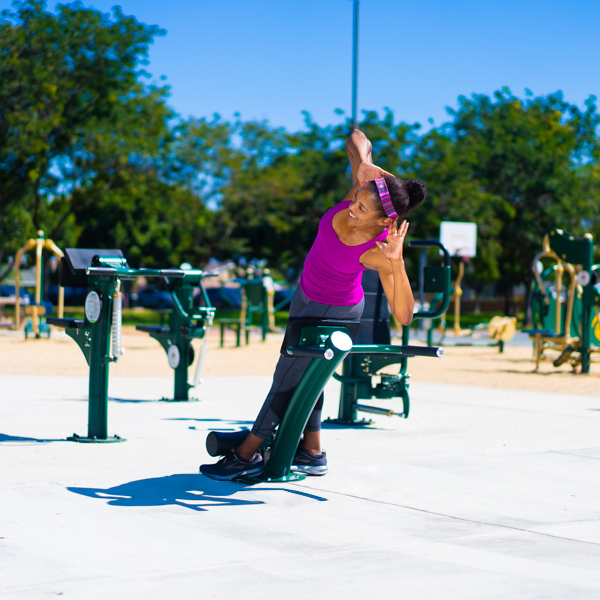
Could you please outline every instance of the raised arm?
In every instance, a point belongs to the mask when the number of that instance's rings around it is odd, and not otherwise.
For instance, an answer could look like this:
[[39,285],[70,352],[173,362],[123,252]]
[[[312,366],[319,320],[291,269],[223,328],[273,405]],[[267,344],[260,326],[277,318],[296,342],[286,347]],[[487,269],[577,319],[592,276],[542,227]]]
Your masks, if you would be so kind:
[[358,178],[358,171],[362,163],[372,163],[372,145],[363,132],[357,129],[354,129],[347,140],[346,145],[347,150],[351,166],[353,184],[359,183]]
[[373,164],[372,159],[372,145],[363,132],[357,129],[354,129],[347,140],[346,145],[351,165],[353,184],[363,185],[371,180],[383,177],[383,175],[394,176]]

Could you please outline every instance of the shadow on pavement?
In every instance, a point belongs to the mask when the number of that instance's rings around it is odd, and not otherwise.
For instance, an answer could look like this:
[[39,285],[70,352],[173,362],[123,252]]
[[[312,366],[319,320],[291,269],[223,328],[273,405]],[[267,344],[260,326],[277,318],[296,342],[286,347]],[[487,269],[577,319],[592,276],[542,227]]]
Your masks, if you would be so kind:
[[244,420],[227,419],[211,418],[202,418],[180,417],[170,417],[163,420],[178,421],[189,421],[207,423],[225,423],[233,425],[253,425],[254,421]]
[[[145,399],[136,399],[134,398],[130,399],[110,397],[108,399],[109,402],[126,403],[156,403],[163,400],[161,398]],[[83,397],[77,398],[63,398],[62,401],[73,402],[89,402],[89,397]]]
[[179,506],[197,511],[205,511],[213,507],[264,504],[264,501],[250,500],[233,497],[238,493],[244,491],[282,491],[318,501],[327,501],[326,498],[295,490],[271,486],[259,488],[235,482],[219,482],[198,474],[178,474],[169,476],[138,480],[104,489],[72,487],[66,488],[71,492],[92,498],[107,500],[109,505],[122,507]]
[[61,439],[44,439],[25,437],[6,435],[8,434],[0,434],[0,443],[39,443],[62,442],[67,441],[65,438]]

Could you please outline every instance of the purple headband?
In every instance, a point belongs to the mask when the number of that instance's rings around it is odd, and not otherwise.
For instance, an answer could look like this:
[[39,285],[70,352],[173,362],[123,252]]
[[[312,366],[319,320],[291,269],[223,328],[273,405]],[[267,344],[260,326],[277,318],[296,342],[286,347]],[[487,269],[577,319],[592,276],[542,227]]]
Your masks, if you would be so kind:
[[386,184],[385,179],[382,178],[374,180],[377,190],[379,196],[386,214],[389,218],[397,218],[398,216],[393,206],[390,196],[389,191]]

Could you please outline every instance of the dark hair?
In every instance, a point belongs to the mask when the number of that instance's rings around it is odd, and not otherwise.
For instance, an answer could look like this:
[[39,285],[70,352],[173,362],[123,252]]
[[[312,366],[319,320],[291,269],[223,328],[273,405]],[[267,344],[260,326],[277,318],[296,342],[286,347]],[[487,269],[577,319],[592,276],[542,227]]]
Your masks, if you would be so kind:
[[[426,190],[425,186],[421,181],[415,180],[404,181],[396,177],[384,176],[393,206],[399,218],[405,217],[408,213],[425,199],[426,195]],[[370,188],[376,198],[379,199],[379,197],[375,183],[371,180]],[[381,216],[386,218],[386,214],[381,204]]]

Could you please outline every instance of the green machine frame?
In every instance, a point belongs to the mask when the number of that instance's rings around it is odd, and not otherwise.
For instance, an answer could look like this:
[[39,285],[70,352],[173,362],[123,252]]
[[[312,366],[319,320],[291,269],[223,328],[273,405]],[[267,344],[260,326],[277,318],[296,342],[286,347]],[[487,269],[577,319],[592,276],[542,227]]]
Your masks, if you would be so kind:
[[[145,332],[158,341],[167,354],[169,366],[174,370],[174,399],[162,399],[172,401],[189,401],[189,390],[194,387],[197,382],[203,360],[203,355],[206,349],[206,340],[201,349],[198,366],[196,370],[197,375],[194,382],[190,383],[188,377],[188,367],[194,362],[194,351],[191,340],[205,338],[214,318],[215,308],[210,305],[210,301],[202,284],[202,278],[211,275],[200,270],[190,269],[183,271],[183,275],[175,278],[163,278],[166,286],[173,300],[174,305],[169,315],[169,326],[153,325],[138,325],[135,329]],[[194,306],[195,294],[198,289],[202,299],[203,306]]]
[[84,319],[48,318],[47,322],[51,325],[65,328],[66,333],[77,342],[89,366],[88,432],[86,437],[74,434],[69,440],[80,442],[124,442],[122,436],[108,436],[108,384],[110,363],[118,360],[122,353],[121,342],[121,317],[122,299],[120,289],[122,280],[143,276],[150,277],[184,278],[186,272],[178,269],[133,269],[129,267],[121,250],[85,249],[66,249],[60,265],[60,284],[64,287],[87,287]]
[[[352,353],[373,357],[392,354],[398,358],[414,356],[441,357],[443,353],[442,348],[399,345],[390,346],[368,345],[353,345],[351,336],[358,322],[341,320],[290,319],[282,351],[292,356],[307,357],[312,359],[296,388],[285,413],[273,437],[265,441],[261,450],[266,464],[264,472],[259,477],[241,477],[241,481],[249,483],[270,482],[284,482],[304,479],[306,475],[292,471],[291,465],[312,410],[330,378],[343,360]],[[229,432],[225,433],[212,431],[207,438],[207,450],[210,455],[217,456],[226,452],[245,438],[249,431]]]
[[267,290],[261,278],[248,278],[244,279],[235,279],[234,281],[240,284],[242,291],[242,304],[241,319],[244,329],[244,331],[247,345],[249,341],[249,332],[253,328],[254,314],[259,312],[260,318],[260,328],[262,340],[265,341],[267,336],[269,326],[268,303],[268,297]]
[[[375,301],[367,301],[363,318],[363,328],[359,333],[359,341],[362,345],[356,346],[365,350],[354,350],[344,361],[341,375],[335,374],[334,377],[342,383],[340,398],[338,417],[326,421],[335,424],[362,426],[372,422],[368,419],[359,419],[359,412],[407,418],[410,412],[408,361],[410,354],[397,351],[398,346],[390,344],[389,313],[378,275],[374,272],[364,273],[372,278],[371,289],[375,286],[377,297]],[[442,255],[442,265],[425,265],[422,274],[422,285],[425,293],[436,294],[430,310],[416,312],[412,319],[434,319],[440,317],[447,309],[452,294],[451,283],[451,268],[450,255],[442,244],[436,240],[414,240],[409,243],[410,248],[438,248]],[[402,398],[403,408],[399,413],[390,409],[361,404],[360,400],[369,400]],[[399,374],[378,374],[382,368],[395,364],[399,365]],[[407,347],[409,342],[409,327],[402,327],[402,347]],[[373,377],[377,377],[381,380],[373,385]],[[373,344],[363,344],[368,337]]]
[[[592,349],[593,333],[595,329],[592,320],[592,313],[595,309],[597,322],[600,316],[600,265],[593,265],[593,238],[589,233],[581,238],[576,238],[565,230],[554,228],[544,238],[542,252],[535,257],[533,266],[534,286],[532,297],[532,314],[536,328],[525,331],[533,341],[537,368],[545,348],[551,348],[562,352],[554,362],[556,367],[568,360],[574,365],[581,364],[581,373],[589,373]],[[556,280],[560,289],[555,290],[556,296],[551,298],[544,278],[556,273]],[[540,273],[537,268],[538,262],[543,258],[549,258],[556,261],[555,265]],[[562,275],[565,271],[569,274],[570,279],[568,288],[562,286]],[[562,290],[566,290],[566,303],[561,300]]]

